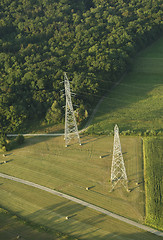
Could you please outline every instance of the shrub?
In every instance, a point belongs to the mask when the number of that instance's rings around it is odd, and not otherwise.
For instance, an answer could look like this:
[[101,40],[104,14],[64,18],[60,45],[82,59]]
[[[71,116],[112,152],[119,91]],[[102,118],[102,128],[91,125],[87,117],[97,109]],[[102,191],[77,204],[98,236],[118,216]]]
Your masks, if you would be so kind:
[[6,140],[6,136],[2,134],[0,137],[0,149],[3,149],[1,150],[6,151],[6,147],[7,143]]
[[139,136],[143,136],[143,132],[140,131],[136,134]]
[[23,144],[24,142],[24,136],[22,135],[18,135],[16,139],[16,143],[19,144]]
[[157,134],[158,136],[162,136],[163,135],[163,131],[159,131]]
[[151,136],[156,136],[156,131],[155,130],[151,130],[149,134]]
[[46,120],[48,124],[53,123],[57,123],[61,121],[62,117],[62,113],[60,109],[60,107],[57,102],[56,100],[55,100],[52,105],[50,109],[48,111],[46,115],[45,120]]
[[150,132],[150,130],[146,130],[144,133],[144,136],[149,136]]
[[86,110],[83,104],[79,104],[81,105],[76,109],[75,114],[77,121],[79,124],[84,121],[88,118],[88,113],[87,108]]

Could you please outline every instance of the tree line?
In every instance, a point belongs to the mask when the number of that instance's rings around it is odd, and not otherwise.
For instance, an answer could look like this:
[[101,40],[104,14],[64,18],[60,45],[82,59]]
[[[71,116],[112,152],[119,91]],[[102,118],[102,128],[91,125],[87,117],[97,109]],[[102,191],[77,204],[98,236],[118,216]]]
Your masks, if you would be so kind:
[[163,29],[163,24],[162,0],[89,0],[0,0],[0,125],[1,133],[5,134],[17,131],[27,122],[42,119],[48,122],[58,122],[62,120],[64,115],[64,110],[62,107],[65,103],[61,90],[65,87],[60,83],[63,81],[63,72],[66,71],[71,83],[72,91],[76,93],[74,100],[77,107],[77,118],[79,123],[88,117],[93,104],[105,93],[120,76],[130,68],[131,60],[138,51],[159,37]]

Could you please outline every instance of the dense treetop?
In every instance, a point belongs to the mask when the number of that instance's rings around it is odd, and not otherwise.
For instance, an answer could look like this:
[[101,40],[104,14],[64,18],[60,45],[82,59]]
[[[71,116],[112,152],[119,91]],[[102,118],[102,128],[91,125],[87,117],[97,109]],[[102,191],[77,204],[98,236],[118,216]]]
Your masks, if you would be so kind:
[[79,122],[88,116],[87,111],[89,111],[96,98],[97,99],[129,68],[132,58],[137,51],[159,37],[163,28],[163,7],[162,0],[89,0],[1,0],[0,3],[0,127],[3,132],[12,132],[18,130],[25,121],[40,119],[44,119],[48,122],[61,120],[63,115],[62,108],[65,98],[61,98],[63,85],[59,83],[63,82],[63,72],[66,71],[71,83],[72,90],[76,93],[75,102],[79,105],[77,109]]

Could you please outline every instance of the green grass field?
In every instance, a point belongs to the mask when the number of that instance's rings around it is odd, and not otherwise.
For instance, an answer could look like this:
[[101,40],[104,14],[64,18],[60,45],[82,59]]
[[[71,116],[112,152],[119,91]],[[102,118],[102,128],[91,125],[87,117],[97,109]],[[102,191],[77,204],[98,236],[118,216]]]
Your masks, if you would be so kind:
[[100,105],[98,110],[88,131],[88,132],[101,133],[107,134],[113,129],[115,124],[119,124],[120,131],[130,130],[134,130],[137,132],[143,132],[147,130],[163,131],[163,78],[162,80],[163,73],[163,37],[148,47],[143,51],[139,53],[135,59],[133,66],[131,70],[124,78],[120,84],[105,97],[103,102]]
[[[18,236],[22,236],[21,237],[20,239],[25,240],[35,240],[37,239],[42,240],[47,239],[45,240],[50,240],[54,239],[50,234],[48,234],[43,231],[39,231],[35,228],[28,225],[24,223],[24,221],[13,215],[12,215],[5,210],[1,209],[0,210],[0,239],[3,240],[16,240]],[[57,235],[56,238],[54,238],[57,239]]]
[[144,149],[145,171],[145,177],[146,199],[146,223],[152,226],[161,230],[163,230],[163,200],[162,196],[163,192],[163,179],[162,175],[163,171],[163,167],[162,163],[163,157],[163,138],[148,138],[144,140]]
[[[112,203],[112,198],[115,194],[115,204],[109,208],[109,205],[107,209],[137,220],[142,222],[144,213],[143,206],[139,205],[139,213],[133,217],[133,214],[129,211],[123,210],[128,200],[132,202],[132,197],[140,199],[140,195],[143,200],[143,194],[137,191],[133,191],[131,200],[130,198],[130,194],[126,195],[126,192],[122,190],[118,191],[118,196],[116,192],[109,194],[109,191],[111,187],[109,182],[112,153],[113,137],[98,137],[100,138],[92,137],[83,137],[83,145],[82,147],[76,144],[65,149],[64,144],[63,137],[52,138],[38,137],[26,139],[26,146],[23,147],[14,151],[13,154],[9,155],[12,161],[7,164],[1,164],[1,172],[28,180],[72,195],[91,202],[106,208],[105,203]],[[122,140],[122,147],[126,161],[126,168],[128,169],[130,177],[130,182],[129,186],[131,189],[135,187],[136,182],[142,181],[143,173],[142,167],[141,144],[141,139],[132,137],[128,138],[123,137]],[[94,186],[90,192],[84,191],[87,186]],[[117,201],[123,197],[122,210]],[[137,213],[137,203],[133,208]],[[105,155],[101,160],[99,157],[100,155]]]
[[[128,176],[131,192],[127,193],[120,185],[113,193],[109,192],[111,186],[109,181],[113,142],[113,137],[101,136],[103,137],[93,137],[82,136],[82,146],[73,143],[67,148],[64,147],[64,142],[63,137],[38,137],[26,138],[24,145],[20,148],[14,150],[8,154],[5,158],[8,162],[0,165],[1,172],[34,182],[60,191],[74,196],[139,222],[143,223],[145,219],[144,210],[143,162],[142,155],[142,140],[137,137],[122,137],[121,141],[124,158]],[[80,239],[120,239],[127,239],[127,237],[134,239],[150,239],[159,239],[159,237],[144,232],[136,228],[123,223],[92,210],[42,191],[25,185],[0,178],[0,205],[24,219],[26,219],[31,222],[45,226],[52,231],[51,235],[55,234],[56,230],[65,234],[74,236]],[[64,220],[67,215],[72,216],[69,221]],[[88,191],[84,190],[87,187],[93,187]],[[98,158],[101,154],[104,158]],[[5,159],[1,154],[2,161]],[[139,187],[135,184],[139,182]]]

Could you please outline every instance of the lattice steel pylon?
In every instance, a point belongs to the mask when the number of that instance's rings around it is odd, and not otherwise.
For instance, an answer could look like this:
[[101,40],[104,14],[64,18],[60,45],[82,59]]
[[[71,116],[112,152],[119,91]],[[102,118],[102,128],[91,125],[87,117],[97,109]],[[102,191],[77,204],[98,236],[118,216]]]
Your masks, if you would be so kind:
[[70,84],[68,79],[66,73],[64,73],[64,79],[65,93],[66,99],[65,116],[65,133],[64,137],[65,141],[65,147],[67,147],[71,139],[75,138],[79,139],[78,140],[80,146],[81,144],[80,138],[78,130],[75,116],[72,103],[71,98]]
[[119,182],[125,187],[128,192],[128,183],[126,171],[125,167],[122,153],[120,140],[119,135],[119,129],[117,125],[115,125],[114,130],[114,138],[113,155],[112,159],[111,174],[111,179],[112,187],[111,192],[114,189],[118,182]]

